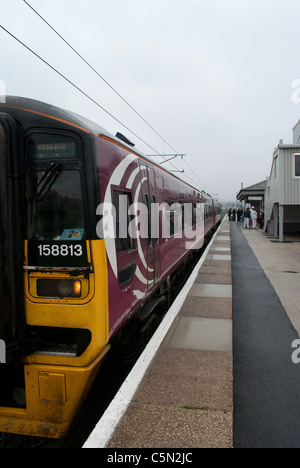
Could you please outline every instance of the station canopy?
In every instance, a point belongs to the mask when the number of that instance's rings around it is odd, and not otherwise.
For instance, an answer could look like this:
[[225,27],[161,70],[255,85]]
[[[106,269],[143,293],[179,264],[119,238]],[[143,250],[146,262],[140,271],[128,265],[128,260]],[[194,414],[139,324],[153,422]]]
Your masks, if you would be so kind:
[[246,204],[251,204],[257,207],[259,207],[263,208],[264,204],[265,197],[265,193],[267,186],[268,179],[267,181],[267,179],[263,181],[251,186],[244,188],[243,187],[237,195],[237,200]]

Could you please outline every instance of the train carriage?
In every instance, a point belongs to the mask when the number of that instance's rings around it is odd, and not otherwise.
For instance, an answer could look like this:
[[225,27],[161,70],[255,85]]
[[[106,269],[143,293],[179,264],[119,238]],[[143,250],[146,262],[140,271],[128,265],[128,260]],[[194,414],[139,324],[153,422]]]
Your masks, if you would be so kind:
[[[6,103],[0,105],[0,302],[0,338],[6,347],[6,364],[0,364],[0,431],[55,438],[63,436],[88,393],[100,365],[118,334],[133,316],[147,317],[161,299],[168,295],[172,275],[186,260],[197,243],[218,224],[221,218],[220,205],[208,195],[185,183],[138,152],[132,143],[120,134],[115,137],[87,119],[49,105],[23,98],[7,97]],[[201,224],[200,240],[195,237]]]

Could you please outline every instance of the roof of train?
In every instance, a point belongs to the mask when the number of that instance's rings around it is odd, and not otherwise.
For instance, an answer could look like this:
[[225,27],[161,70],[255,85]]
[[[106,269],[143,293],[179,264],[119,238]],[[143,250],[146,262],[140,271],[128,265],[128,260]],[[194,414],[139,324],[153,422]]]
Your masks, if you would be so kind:
[[[112,134],[96,123],[82,116],[70,111],[39,101],[28,98],[13,96],[6,96],[5,102],[0,104],[0,110],[9,109],[19,112],[21,111],[28,112],[34,115],[55,120],[61,123],[70,125],[87,133],[91,133],[107,137],[108,138],[127,148],[134,153],[149,161],[149,163],[159,167],[157,163],[152,160],[137,149]],[[166,168],[160,168],[177,179],[180,180],[194,189],[201,192],[210,198],[211,196],[202,190],[192,186],[188,183],[181,180],[181,179],[165,169]]]
[[6,96],[5,103],[0,103],[0,110],[4,108],[13,109],[17,111],[23,111],[69,124],[80,128],[83,130],[94,133],[103,134],[112,137],[112,135],[103,128],[95,123],[84,117],[67,110],[39,101],[27,98],[12,96]]

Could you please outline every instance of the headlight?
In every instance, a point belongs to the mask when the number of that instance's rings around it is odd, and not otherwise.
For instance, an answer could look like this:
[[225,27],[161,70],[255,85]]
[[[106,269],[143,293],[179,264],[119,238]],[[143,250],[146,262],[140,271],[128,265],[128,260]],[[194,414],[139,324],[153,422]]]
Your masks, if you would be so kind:
[[58,280],[42,279],[37,279],[37,295],[41,297],[46,297],[69,298],[80,298],[82,293],[82,286],[81,281],[77,280],[68,280],[62,279]]
[[59,292],[59,296],[64,297],[72,297],[73,293],[73,282],[68,280],[59,280],[61,281],[57,281],[57,291]]

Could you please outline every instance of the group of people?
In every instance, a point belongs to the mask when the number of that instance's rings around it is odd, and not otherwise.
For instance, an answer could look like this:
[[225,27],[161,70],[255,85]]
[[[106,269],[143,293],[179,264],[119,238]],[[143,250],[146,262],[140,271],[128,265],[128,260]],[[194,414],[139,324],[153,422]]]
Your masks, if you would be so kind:
[[236,221],[236,219],[239,223],[243,217],[244,221],[244,228],[249,230],[251,226],[253,229],[257,229],[257,223],[259,223],[259,226],[262,230],[264,226],[264,212],[262,208],[259,213],[256,210],[254,206],[253,205],[251,209],[248,207],[245,211],[241,208],[237,210],[235,209],[230,209],[228,213],[229,219],[231,221]]

